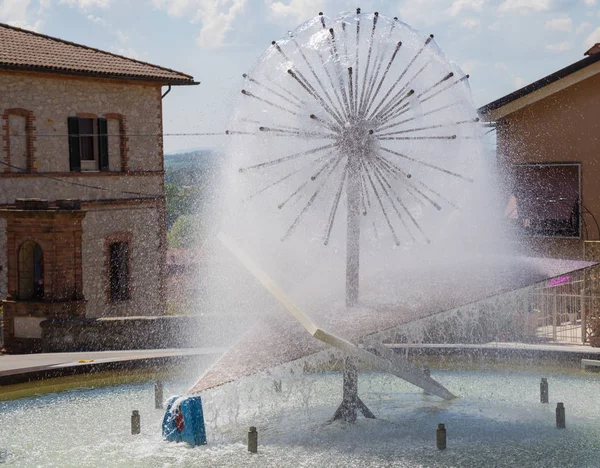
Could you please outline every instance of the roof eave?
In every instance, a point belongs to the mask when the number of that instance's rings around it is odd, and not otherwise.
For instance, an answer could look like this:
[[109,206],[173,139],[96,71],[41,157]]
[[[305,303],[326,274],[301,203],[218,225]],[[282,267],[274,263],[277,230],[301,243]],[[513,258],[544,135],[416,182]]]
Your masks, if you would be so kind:
[[595,54],[585,58],[536,81],[485,105],[478,109],[479,114],[484,118],[493,114],[497,114],[500,109],[514,102],[565,78],[579,71],[600,61],[600,54]]
[[45,67],[22,65],[0,63],[0,70],[22,71],[37,72],[43,73],[76,76],[103,79],[114,79],[126,81],[138,81],[154,83],[163,85],[180,86],[198,85],[201,83],[188,78],[175,79],[136,75],[116,74],[96,72],[72,70],[64,70]]

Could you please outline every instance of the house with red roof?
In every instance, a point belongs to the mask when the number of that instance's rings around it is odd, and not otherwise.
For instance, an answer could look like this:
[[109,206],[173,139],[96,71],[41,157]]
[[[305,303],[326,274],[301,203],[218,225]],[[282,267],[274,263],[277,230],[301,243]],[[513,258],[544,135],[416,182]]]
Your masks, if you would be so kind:
[[174,70],[0,23],[0,293],[3,311],[3,339],[5,348],[15,351],[36,349],[42,340],[42,322],[51,319],[79,319],[163,315],[165,306],[164,274],[166,250],[162,115],[162,100],[173,86],[197,85],[192,76]]

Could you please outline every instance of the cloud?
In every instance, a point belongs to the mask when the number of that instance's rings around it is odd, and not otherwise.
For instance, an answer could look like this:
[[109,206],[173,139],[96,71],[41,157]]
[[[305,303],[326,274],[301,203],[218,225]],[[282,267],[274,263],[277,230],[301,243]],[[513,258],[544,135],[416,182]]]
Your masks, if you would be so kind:
[[4,2],[0,3],[0,21],[16,27],[36,31],[40,31],[43,22],[39,19],[33,20],[30,16],[28,12],[30,5],[30,0],[4,0]]
[[481,12],[485,3],[485,0],[454,0],[451,5],[446,11],[446,13],[453,17],[456,16],[465,10],[471,10]]
[[545,49],[549,51],[554,53],[558,53],[563,52],[569,50],[573,47],[573,44],[569,41],[564,41],[562,42],[553,44],[549,44],[545,46]]
[[126,43],[128,41],[129,37],[129,36],[124,33],[124,32],[120,30],[116,30],[114,33],[115,35],[122,44]]
[[107,21],[100,17],[94,15],[88,14],[87,17],[88,20],[92,22],[101,26],[108,26],[108,25]]
[[505,0],[498,6],[498,12],[503,13],[518,13],[525,14],[548,11],[551,6],[551,0]]
[[267,7],[269,11],[274,18],[290,18],[297,22],[301,22],[307,19],[307,12],[324,11],[324,0],[290,0],[288,4],[281,1],[276,1],[271,3],[267,3]]
[[209,21],[205,21],[198,37],[197,40],[198,45],[202,48],[213,48],[221,46],[223,44],[226,32],[230,30],[233,22],[238,14],[242,12],[246,4],[246,0],[233,0],[232,4],[226,12],[217,12]]
[[586,39],[584,42],[584,46],[588,48],[592,46],[596,43],[600,42],[600,27],[597,27]]
[[595,6],[596,4],[596,0],[584,0],[584,4],[587,6]]
[[469,29],[473,29],[478,28],[480,24],[480,20],[476,18],[466,18],[462,20],[461,25],[462,26]]
[[[422,28],[426,26],[433,26],[452,19],[449,12],[453,9],[454,2],[448,8],[449,0],[421,0],[413,1],[401,2],[397,8],[398,16],[401,20],[418,28]],[[365,12],[369,10],[364,9]]]
[[201,23],[201,28],[199,34],[196,39],[197,44],[202,48],[217,48],[223,45],[226,34],[232,27],[233,21],[243,12],[248,0],[153,0],[154,5],[160,9],[166,10],[169,15],[175,17],[180,18],[187,17],[191,23]]
[[133,48],[130,47],[122,48],[117,47],[112,49],[118,54],[127,57],[139,60],[143,60],[147,54],[148,53],[141,54]]
[[508,70],[508,67],[506,63],[502,62],[497,62],[494,64],[494,68],[502,70]]
[[60,4],[65,4],[71,7],[78,7],[85,10],[89,8],[99,7],[102,8],[107,8],[110,4],[112,0],[60,0]]
[[555,18],[545,22],[545,29],[548,30],[562,32],[568,32],[572,31],[573,23],[570,17],[563,17],[559,18]]
[[468,60],[464,62],[463,61],[461,68],[466,74],[468,74],[472,75],[474,71],[482,65],[482,62],[478,60]]
[[527,82],[523,77],[519,76],[515,76],[514,79],[515,88],[518,89],[522,88],[523,87],[527,84]]
[[592,25],[592,24],[588,22],[582,22],[576,29],[576,34],[578,35],[583,33],[593,26]]

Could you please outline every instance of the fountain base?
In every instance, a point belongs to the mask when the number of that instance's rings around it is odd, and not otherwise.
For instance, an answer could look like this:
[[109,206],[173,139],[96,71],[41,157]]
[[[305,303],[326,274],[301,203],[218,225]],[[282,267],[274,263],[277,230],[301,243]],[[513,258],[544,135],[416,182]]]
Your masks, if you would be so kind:
[[337,420],[341,420],[352,423],[356,422],[357,410],[360,410],[365,418],[372,419],[376,419],[375,416],[358,396],[358,375],[356,363],[356,359],[351,357],[346,357],[343,374],[343,397],[342,402],[332,417],[331,422]]

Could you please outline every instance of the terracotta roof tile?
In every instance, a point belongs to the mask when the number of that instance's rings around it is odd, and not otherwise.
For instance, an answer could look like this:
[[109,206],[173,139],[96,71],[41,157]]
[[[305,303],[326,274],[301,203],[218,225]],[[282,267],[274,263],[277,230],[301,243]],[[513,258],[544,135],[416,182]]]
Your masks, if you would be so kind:
[[15,69],[100,77],[107,77],[134,80],[152,81],[175,85],[187,85],[196,84],[192,76],[166,68],[154,65],[78,44],[0,23],[0,69]]
[[595,43],[591,48],[584,53],[584,55],[588,56],[593,55],[600,53],[600,43]]

